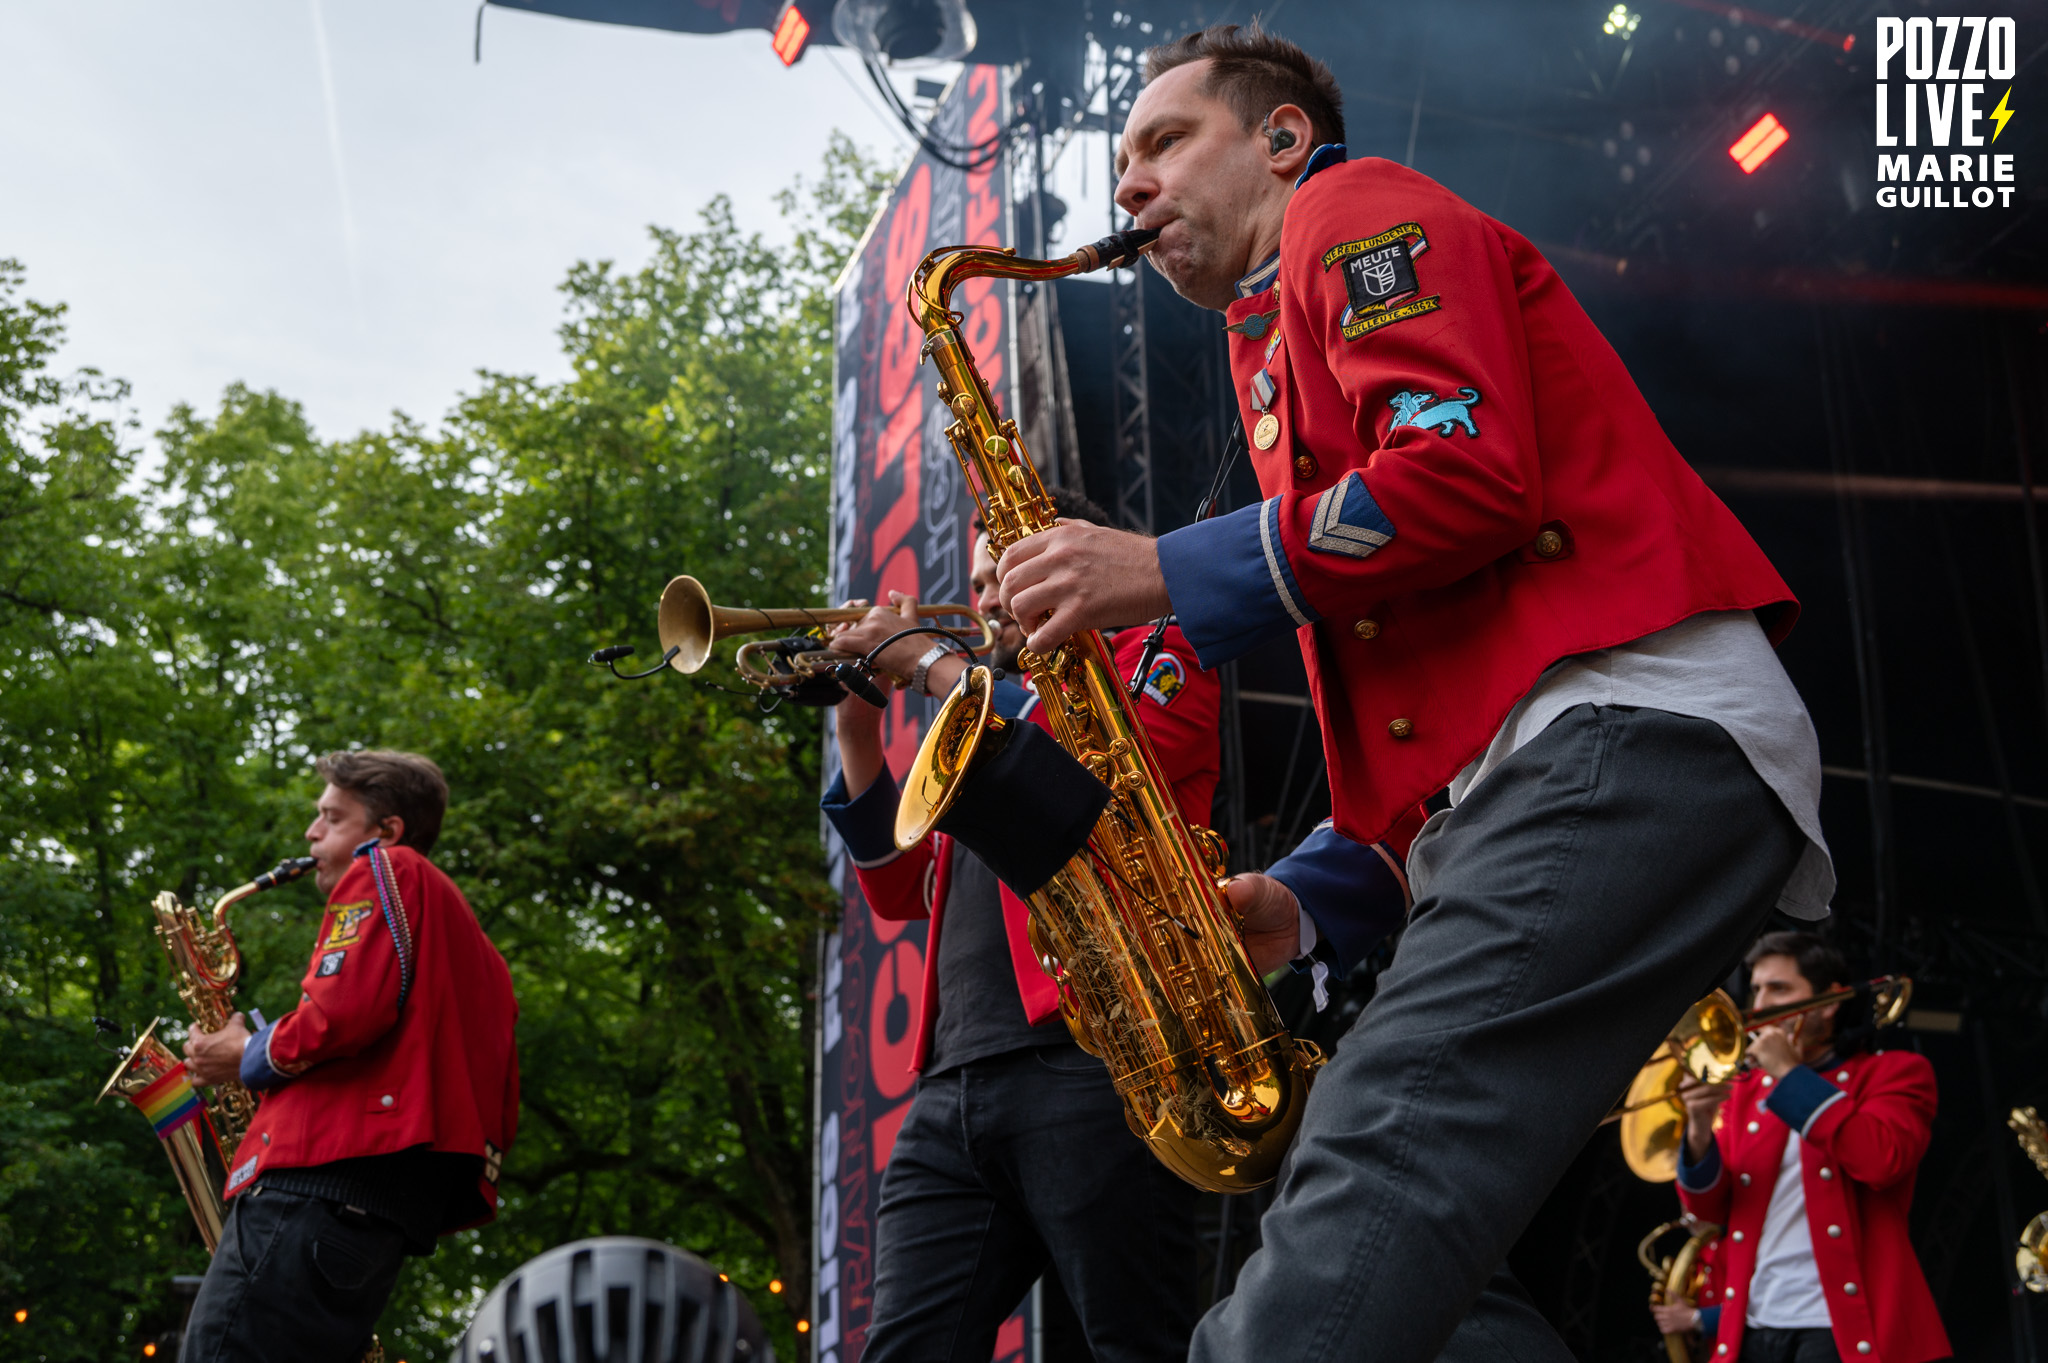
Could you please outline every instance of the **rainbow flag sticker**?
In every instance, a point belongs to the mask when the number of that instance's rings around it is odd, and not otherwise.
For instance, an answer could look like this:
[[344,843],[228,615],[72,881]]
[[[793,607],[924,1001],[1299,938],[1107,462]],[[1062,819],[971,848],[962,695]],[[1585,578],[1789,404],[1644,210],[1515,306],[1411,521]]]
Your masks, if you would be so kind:
[[200,1098],[188,1077],[182,1061],[166,1071],[145,1089],[130,1099],[151,1123],[157,1136],[162,1140],[183,1125],[196,1119],[204,1112]]

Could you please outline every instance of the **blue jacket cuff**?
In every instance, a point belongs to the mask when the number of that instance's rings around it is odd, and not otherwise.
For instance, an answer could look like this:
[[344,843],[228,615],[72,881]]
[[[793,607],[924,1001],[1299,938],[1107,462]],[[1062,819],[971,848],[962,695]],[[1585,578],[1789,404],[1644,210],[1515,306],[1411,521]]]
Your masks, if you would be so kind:
[[276,1070],[270,1062],[269,1047],[276,1023],[267,1023],[249,1039],[242,1054],[239,1077],[244,1087],[254,1091],[275,1087],[288,1081],[289,1077]]
[[884,864],[900,854],[895,844],[895,819],[899,801],[898,788],[886,764],[867,789],[856,799],[849,799],[843,771],[838,774],[820,803],[821,809],[844,841],[855,866],[863,869]]
[[1722,1308],[1716,1306],[1699,1308],[1699,1328],[1704,1338],[1711,1340],[1717,1335],[1719,1320]]
[[1279,497],[1172,531],[1157,541],[1160,566],[1178,622],[1205,671],[1244,654],[1259,644],[1314,623],[1319,618],[1300,590],[1282,545],[1279,521]]
[[1711,1142],[1705,1155],[1696,1163],[1692,1162],[1688,1145],[1681,1136],[1677,1182],[1687,1191],[1697,1193],[1709,1191],[1721,1178],[1723,1167],[1717,1141]]
[[1777,1081],[1765,1102],[1765,1107],[1804,1137],[1812,1122],[1823,1109],[1847,1095],[1809,1066],[1801,1065],[1793,1068]]
[[1266,873],[1287,886],[1313,920],[1319,938],[1329,943],[1339,973],[1346,973],[1404,921],[1408,909],[1405,889],[1386,860],[1372,846],[1347,839],[1325,820],[1289,855],[1269,867]]

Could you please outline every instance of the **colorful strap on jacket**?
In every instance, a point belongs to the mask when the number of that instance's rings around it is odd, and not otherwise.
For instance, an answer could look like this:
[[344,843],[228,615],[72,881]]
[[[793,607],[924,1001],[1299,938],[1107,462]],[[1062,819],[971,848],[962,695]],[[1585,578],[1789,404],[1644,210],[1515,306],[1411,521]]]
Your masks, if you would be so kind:
[[415,956],[414,942],[388,854],[381,845],[372,845],[368,853],[381,912],[398,956],[401,974],[398,1008],[402,1011],[413,984]]

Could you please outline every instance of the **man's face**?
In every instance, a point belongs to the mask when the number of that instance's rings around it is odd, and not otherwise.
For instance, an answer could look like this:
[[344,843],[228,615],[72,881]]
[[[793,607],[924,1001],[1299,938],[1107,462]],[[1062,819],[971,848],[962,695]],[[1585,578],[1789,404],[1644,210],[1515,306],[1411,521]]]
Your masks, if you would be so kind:
[[[1793,956],[1779,954],[1762,957],[1751,969],[1751,1009],[1764,1009],[1802,1002],[1814,997],[1816,990],[1801,972],[1797,961]],[[1804,1047],[1810,1048],[1829,1039],[1832,1034],[1832,1022],[1840,1005],[1831,1005],[1785,1021],[1787,1027],[1796,1029],[1795,1033]]]
[[1002,607],[995,563],[989,551],[986,533],[975,536],[971,581],[975,594],[976,609],[989,619],[996,630],[996,643],[988,662],[1012,674],[1017,670],[1019,653],[1023,643],[1023,631]]
[[1115,201],[1135,218],[1137,226],[1161,230],[1161,237],[1148,258],[1182,296],[1204,307],[1222,310],[1235,298],[1235,282],[1260,262],[1249,259],[1257,229],[1254,210],[1277,187],[1269,155],[1257,128],[1245,130],[1233,109],[1201,88],[1212,63],[1204,60],[1171,69],[1141,91],[1131,110],[1118,154],[1119,182]]
[[[317,860],[316,883],[323,894],[330,893],[348,868],[355,848],[373,838],[378,838],[386,832],[359,798],[350,792],[330,784],[318,799],[315,818],[306,831],[309,853]],[[398,821],[386,820],[387,825]]]

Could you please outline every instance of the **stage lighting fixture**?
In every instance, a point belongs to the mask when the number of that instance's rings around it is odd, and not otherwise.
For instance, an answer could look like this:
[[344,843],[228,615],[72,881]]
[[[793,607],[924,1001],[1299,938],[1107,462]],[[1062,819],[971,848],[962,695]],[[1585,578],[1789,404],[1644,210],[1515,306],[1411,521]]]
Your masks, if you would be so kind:
[[1789,132],[1772,113],[1767,112],[1728,147],[1728,153],[1737,163],[1745,174],[1752,174],[1789,139]]
[[1627,36],[1633,34],[1641,21],[1641,15],[1630,12],[1625,4],[1616,4],[1606,17],[1603,26],[1603,33],[1613,36]]
[[833,31],[841,43],[873,58],[883,58],[893,65],[964,60],[979,39],[977,27],[963,0],[838,0],[832,19]]
[[784,0],[773,31],[772,49],[786,67],[794,65],[804,51],[813,26],[794,0]]

